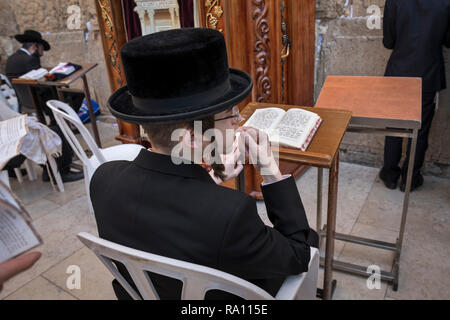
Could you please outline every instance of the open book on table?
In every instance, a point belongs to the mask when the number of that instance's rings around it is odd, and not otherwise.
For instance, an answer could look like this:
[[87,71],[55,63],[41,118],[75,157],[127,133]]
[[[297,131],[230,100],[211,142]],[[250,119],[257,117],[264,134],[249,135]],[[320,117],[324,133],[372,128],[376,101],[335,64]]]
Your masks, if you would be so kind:
[[40,79],[45,76],[48,72],[46,69],[42,68],[38,69],[32,70],[25,74],[21,76],[20,77],[20,78],[25,79],[37,80]]
[[0,180],[0,263],[1,263],[17,256],[43,243],[40,236],[32,225],[30,216],[20,201],[6,184]]
[[278,108],[271,108],[257,109],[246,123],[244,126],[256,128],[268,134],[270,141],[292,148],[298,149],[302,151],[306,151],[319,127],[323,120],[317,114],[298,108],[293,108],[288,111]]

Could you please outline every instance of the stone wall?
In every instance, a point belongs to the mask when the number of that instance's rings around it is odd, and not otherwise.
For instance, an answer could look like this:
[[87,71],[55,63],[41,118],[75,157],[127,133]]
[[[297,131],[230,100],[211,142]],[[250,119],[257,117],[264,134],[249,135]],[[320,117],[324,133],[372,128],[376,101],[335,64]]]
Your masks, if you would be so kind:
[[[104,111],[106,111],[106,102],[111,92],[104,60],[103,49],[98,26],[94,1],[90,0],[0,0],[0,54],[3,62],[21,46],[14,38],[14,35],[28,29],[33,29],[41,32],[43,36],[51,45],[51,50],[46,52],[40,61],[43,67],[52,67],[61,62],[95,62],[99,64],[97,68],[88,73],[87,77],[89,84],[92,98],[98,101]],[[75,11],[67,12],[70,5],[75,5],[79,7],[80,16],[79,23],[75,18]],[[74,83],[73,88],[82,89],[82,80]],[[88,30],[87,21],[91,26],[91,31]]]
[[[368,8],[372,5],[377,5],[383,14],[385,0],[317,0],[316,9],[316,73],[315,94],[317,99],[327,75],[365,75],[382,76],[391,51],[384,48],[382,42],[382,29],[369,29],[367,25],[368,19],[372,12],[368,13]],[[450,177],[450,148],[448,147],[450,140],[450,89],[440,93],[440,105],[434,121],[430,141],[430,146],[427,156],[426,173]],[[347,134],[342,145],[343,154],[342,159],[348,161],[374,166],[381,166],[384,147],[384,138],[358,134]],[[450,50],[445,50],[445,56],[447,63],[447,77],[450,81]]]

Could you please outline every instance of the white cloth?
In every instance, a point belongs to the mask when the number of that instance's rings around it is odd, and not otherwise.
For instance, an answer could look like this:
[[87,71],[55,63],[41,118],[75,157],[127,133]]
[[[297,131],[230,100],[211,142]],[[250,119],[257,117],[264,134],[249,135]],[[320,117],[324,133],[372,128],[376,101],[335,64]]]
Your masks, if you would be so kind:
[[61,156],[62,150],[62,140],[56,133],[40,122],[34,117],[27,117],[27,123],[29,131],[27,135],[23,138],[20,153],[37,164],[45,164],[47,160],[47,155],[51,155],[55,157]]
[[[38,121],[35,117],[29,116],[27,118],[28,134],[23,138],[20,150],[20,153],[34,162],[40,164],[45,164],[47,160],[47,154],[57,157],[61,155],[62,151],[62,140],[56,133],[46,126]],[[0,121],[7,120],[21,115],[20,114],[10,109],[0,101]]]

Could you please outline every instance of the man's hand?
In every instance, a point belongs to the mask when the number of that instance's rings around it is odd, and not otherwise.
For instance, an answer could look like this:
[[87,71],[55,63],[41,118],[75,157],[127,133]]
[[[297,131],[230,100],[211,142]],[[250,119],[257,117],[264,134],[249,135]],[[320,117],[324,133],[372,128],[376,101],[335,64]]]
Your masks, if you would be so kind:
[[254,165],[263,178],[264,183],[273,183],[282,180],[282,176],[272,151],[271,145],[267,134],[254,128],[248,127],[244,127],[237,129],[241,134],[241,138],[245,146],[246,154],[250,159],[250,163]]
[[0,264],[0,291],[1,291],[5,282],[12,277],[32,267],[35,262],[41,257],[41,252],[32,252],[19,257],[7,261]]
[[[223,174],[225,177],[223,181],[219,178],[214,175],[214,170],[210,171],[210,174],[214,181],[218,184],[228,181],[235,178],[240,174],[243,169],[243,165],[241,159],[240,161],[241,155],[237,138],[233,144],[233,148],[232,152],[228,154],[224,154],[220,155],[221,162],[219,163],[224,165],[224,170]],[[211,165],[213,160],[208,154],[205,159],[204,159],[206,163]]]

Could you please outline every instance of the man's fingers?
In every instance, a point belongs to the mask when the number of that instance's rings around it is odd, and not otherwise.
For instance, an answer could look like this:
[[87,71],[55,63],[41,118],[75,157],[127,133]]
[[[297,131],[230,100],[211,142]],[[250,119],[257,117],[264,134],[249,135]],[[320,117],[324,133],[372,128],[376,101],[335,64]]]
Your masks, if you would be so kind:
[[41,252],[32,252],[19,257],[14,259],[12,259],[0,264],[0,285],[9,279],[17,274],[26,270],[33,266],[33,265],[41,256]]

